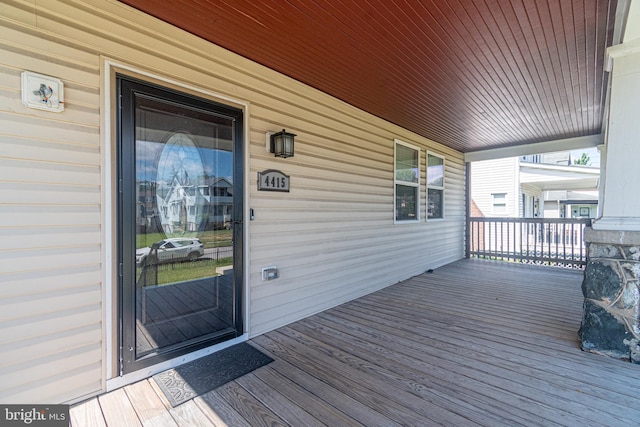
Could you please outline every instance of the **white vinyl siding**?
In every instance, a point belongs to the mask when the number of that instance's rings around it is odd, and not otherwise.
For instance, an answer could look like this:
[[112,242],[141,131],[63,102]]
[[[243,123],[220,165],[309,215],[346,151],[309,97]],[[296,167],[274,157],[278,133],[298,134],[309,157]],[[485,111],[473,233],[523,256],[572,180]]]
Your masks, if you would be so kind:
[[[72,45],[64,46],[40,35],[31,27],[13,23],[0,29],[0,207],[0,373],[0,400],[4,403],[61,402],[96,393],[104,387],[103,299],[101,161],[99,101],[100,69],[97,55]],[[70,101],[61,114],[25,108],[20,101],[20,72],[28,70],[61,77],[65,79],[65,94]],[[9,4],[3,4],[3,15],[29,17],[27,13]]]
[[471,196],[476,205],[485,216],[495,216],[496,214],[493,209],[493,204],[492,193],[502,193],[506,194],[506,201],[507,209],[505,213],[498,216],[511,217],[516,217],[520,216],[519,183],[518,179],[519,165],[519,158],[505,158],[499,159],[471,162]]
[[[0,29],[0,205],[0,402],[68,402],[103,391],[112,359],[107,360],[107,345],[114,343],[106,336],[105,323],[114,321],[113,291],[116,283],[108,280],[113,269],[112,236],[104,219],[113,208],[114,197],[103,185],[113,164],[101,164],[114,148],[106,137],[111,132],[108,111],[101,117],[103,101],[114,93],[103,93],[105,77],[99,73],[107,57],[144,72],[179,82],[193,92],[213,93],[247,103],[248,208],[253,208],[256,220],[246,221],[250,336],[255,336],[463,257],[465,216],[464,162],[461,153],[416,135],[115,1],[95,1],[89,4],[52,0],[44,2],[10,1],[3,3]],[[445,220],[397,227],[393,225],[394,138],[401,139],[423,151],[431,150],[446,158],[446,187]],[[65,85],[65,112],[57,114],[24,108],[20,100],[20,72],[27,70],[59,78]],[[265,151],[265,133],[284,128],[297,134],[295,158],[278,159]],[[275,168],[292,177],[290,194],[257,191],[257,172]],[[277,265],[281,278],[267,282],[261,281],[261,267]],[[426,155],[419,158],[420,182],[425,182]],[[420,216],[426,215],[425,203],[419,203]],[[419,195],[427,190],[420,184]]]

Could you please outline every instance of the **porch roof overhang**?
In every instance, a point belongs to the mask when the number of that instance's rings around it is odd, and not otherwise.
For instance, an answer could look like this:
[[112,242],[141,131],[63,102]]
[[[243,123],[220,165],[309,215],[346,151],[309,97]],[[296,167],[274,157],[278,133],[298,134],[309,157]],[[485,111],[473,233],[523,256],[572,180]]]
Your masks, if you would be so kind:
[[547,142],[570,141],[583,147],[600,143],[607,100],[606,48],[618,41],[630,0],[519,0],[381,1],[355,2],[344,0],[320,2],[305,0],[275,0],[224,2],[212,0],[159,2],[152,0],[120,0],[125,3],[245,57],[309,85],[383,119],[464,153],[471,153]]
[[533,185],[544,191],[564,190],[571,191],[583,190],[584,191],[594,191],[598,189],[600,176],[600,169],[591,167],[568,165],[551,165],[520,162],[520,183]]

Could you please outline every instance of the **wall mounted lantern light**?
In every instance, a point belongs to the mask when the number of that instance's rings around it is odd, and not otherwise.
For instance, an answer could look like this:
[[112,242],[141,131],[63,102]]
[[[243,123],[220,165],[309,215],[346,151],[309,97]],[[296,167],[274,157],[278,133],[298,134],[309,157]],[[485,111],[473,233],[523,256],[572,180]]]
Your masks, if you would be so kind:
[[270,135],[270,152],[275,154],[275,157],[280,157],[285,158],[294,156],[294,137],[297,135],[287,132],[283,129],[282,131]]

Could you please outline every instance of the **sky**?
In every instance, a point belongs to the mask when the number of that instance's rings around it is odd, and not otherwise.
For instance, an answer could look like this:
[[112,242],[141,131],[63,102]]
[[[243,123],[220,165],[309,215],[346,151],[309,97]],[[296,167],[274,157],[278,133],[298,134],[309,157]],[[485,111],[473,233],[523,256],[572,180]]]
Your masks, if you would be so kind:
[[231,177],[233,172],[233,154],[227,151],[210,148],[199,148],[177,144],[173,145],[156,142],[143,141],[137,140],[136,145],[136,175],[137,181],[158,181],[167,180],[167,174],[171,175],[173,168],[181,166],[187,170],[190,176],[197,178],[204,174],[217,177]]
[[582,155],[582,153],[588,153],[591,162],[589,166],[594,167],[600,167],[600,153],[596,147],[591,147],[583,149],[576,150],[572,150],[571,155],[572,159],[579,159]]

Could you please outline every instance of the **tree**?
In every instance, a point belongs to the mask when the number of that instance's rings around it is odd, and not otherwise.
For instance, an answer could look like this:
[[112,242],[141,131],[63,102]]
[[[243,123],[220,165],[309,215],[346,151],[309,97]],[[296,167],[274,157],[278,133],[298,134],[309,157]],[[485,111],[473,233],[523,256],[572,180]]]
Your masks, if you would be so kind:
[[581,157],[578,159],[574,159],[573,164],[576,165],[581,165],[588,166],[591,164],[590,157],[587,153],[582,153]]

